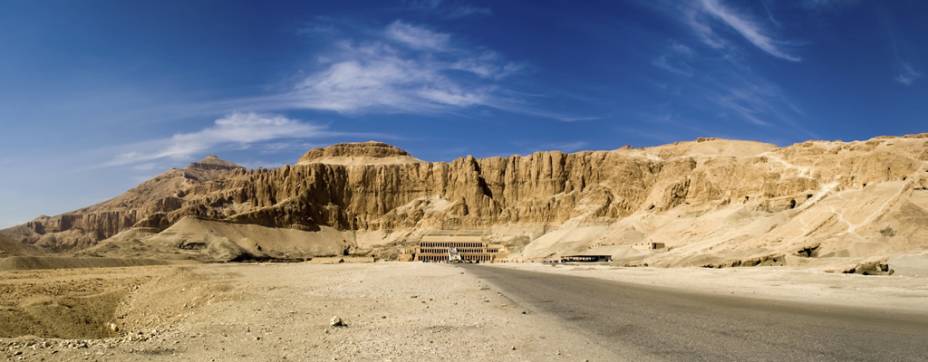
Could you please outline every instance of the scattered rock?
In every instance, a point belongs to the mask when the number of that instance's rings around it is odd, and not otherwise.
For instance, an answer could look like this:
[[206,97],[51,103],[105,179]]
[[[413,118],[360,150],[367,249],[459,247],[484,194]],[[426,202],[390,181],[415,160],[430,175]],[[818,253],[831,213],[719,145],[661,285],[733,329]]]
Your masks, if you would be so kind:
[[892,275],[895,271],[884,261],[873,261],[871,262],[867,262],[861,263],[849,268],[843,270],[843,273],[848,274],[877,275]]
[[806,246],[799,249],[795,254],[801,257],[817,257],[819,253],[820,244],[816,244],[814,245]]
[[895,230],[891,227],[887,226],[879,231],[882,236],[887,237],[892,237],[896,235],[896,234]]
[[333,327],[347,327],[347,325],[341,318],[337,316],[333,316],[330,321],[330,326]]

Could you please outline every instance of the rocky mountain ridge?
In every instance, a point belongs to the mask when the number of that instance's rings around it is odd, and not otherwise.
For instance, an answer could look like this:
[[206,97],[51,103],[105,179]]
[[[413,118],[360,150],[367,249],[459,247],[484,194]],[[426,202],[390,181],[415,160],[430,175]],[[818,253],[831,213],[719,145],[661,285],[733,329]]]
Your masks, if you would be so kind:
[[[43,217],[2,232],[8,238],[51,251],[72,251],[88,248],[131,228],[162,231],[186,217],[314,232],[325,230],[351,231],[355,250],[374,249],[411,240],[427,230],[464,228],[484,230],[509,247],[512,258],[538,259],[574,252],[602,252],[625,258],[631,262],[664,265],[726,265],[796,254],[803,248],[815,248],[817,255],[856,259],[916,252],[928,249],[928,134],[850,142],[811,141],[780,148],[772,144],[707,138],[655,147],[569,153],[550,151],[521,156],[477,158],[467,156],[448,162],[424,162],[395,147],[375,142],[337,145],[310,150],[295,164],[273,169],[248,170],[211,157],[183,169],[172,169],[111,200],[54,217]],[[669,246],[664,252],[636,251],[634,244],[657,241]]]
[[337,144],[326,147],[321,147],[312,149],[307,152],[297,161],[297,165],[306,165],[316,163],[350,165],[396,164],[399,163],[421,163],[422,161],[413,157],[407,152],[397,147],[380,142],[372,141],[366,142]]

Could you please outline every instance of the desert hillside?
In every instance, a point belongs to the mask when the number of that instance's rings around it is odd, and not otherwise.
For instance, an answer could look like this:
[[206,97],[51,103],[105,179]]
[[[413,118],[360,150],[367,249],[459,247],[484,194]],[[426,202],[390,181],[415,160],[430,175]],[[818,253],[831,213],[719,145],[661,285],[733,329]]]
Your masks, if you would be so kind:
[[[480,159],[468,156],[449,162],[425,162],[396,147],[377,142],[342,144],[310,150],[294,164],[274,169],[249,170],[212,156],[183,169],[172,169],[109,201],[57,216],[45,216],[0,232],[6,254],[25,254],[24,250],[99,256],[123,256],[232,261],[237,258],[299,258],[326,255],[359,254],[391,258],[402,245],[429,231],[441,229],[484,229],[506,247],[509,260],[537,260],[573,253],[611,254],[625,264],[668,266],[833,265],[843,268],[928,251],[928,134],[847,142],[811,141],[784,147],[749,141],[703,139],[654,147],[566,153],[555,151]],[[652,243],[666,246],[655,250],[640,247]]]

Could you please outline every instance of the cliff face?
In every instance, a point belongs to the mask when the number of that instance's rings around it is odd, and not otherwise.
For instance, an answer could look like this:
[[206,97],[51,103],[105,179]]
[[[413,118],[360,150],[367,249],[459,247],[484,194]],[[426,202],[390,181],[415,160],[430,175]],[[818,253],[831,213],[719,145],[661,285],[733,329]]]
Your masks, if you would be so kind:
[[[783,148],[754,142],[707,139],[649,148],[571,153],[540,152],[529,155],[478,159],[468,156],[449,162],[422,162],[396,147],[374,142],[338,145],[311,150],[296,164],[269,170],[247,170],[213,157],[184,168],[171,170],[110,201],[54,217],[44,217],[3,232],[9,237],[55,251],[87,247],[134,226],[164,230],[185,216],[314,232],[323,227],[345,230],[415,233],[438,228],[475,228],[501,231],[500,237],[525,236],[532,240],[522,255],[529,258],[599,247],[613,247],[661,236],[655,225],[663,225],[666,216],[696,218],[730,209],[750,214],[753,221],[781,215],[771,230],[735,232],[732,237],[762,239],[779,225],[825,199],[885,186],[893,204],[872,219],[862,220],[860,227],[902,206],[909,207],[910,224],[928,210],[928,168],[928,137],[920,135],[855,142],[808,142]],[[545,234],[557,229],[594,227],[612,227],[593,234],[546,241]],[[849,233],[836,227],[824,238],[811,234],[790,237],[795,244]],[[689,236],[668,235],[667,239],[717,235],[718,231],[696,231]],[[841,222],[838,209],[820,228],[828,229]],[[640,236],[616,238],[633,229]]]
[[303,165],[317,163],[352,165],[390,164],[423,162],[408,154],[407,152],[394,146],[380,142],[368,141],[369,142],[338,144],[327,147],[312,149],[302,156],[297,162],[298,165]]
[[222,184],[223,179],[237,173],[244,173],[245,169],[229,162],[221,160],[214,156],[210,156],[183,169],[173,169],[145,182],[117,197],[102,203],[56,216],[42,216],[23,225],[2,231],[8,238],[17,240],[52,251],[62,251],[87,247],[129,228],[147,223],[154,223],[162,227],[170,226],[159,222],[158,215],[162,215],[178,209],[205,184]]

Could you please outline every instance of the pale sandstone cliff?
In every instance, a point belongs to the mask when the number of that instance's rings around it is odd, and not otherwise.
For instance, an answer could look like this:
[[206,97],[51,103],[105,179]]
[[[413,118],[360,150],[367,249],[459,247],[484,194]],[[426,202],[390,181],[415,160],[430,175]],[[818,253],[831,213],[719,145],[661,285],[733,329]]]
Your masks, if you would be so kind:
[[317,148],[310,150],[306,153],[297,161],[297,165],[304,165],[316,163],[348,165],[361,165],[412,163],[419,163],[424,161],[414,158],[405,151],[390,145],[381,142],[371,141],[367,142],[338,144],[327,147]]
[[[112,200],[56,217],[44,217],[3,232],[9,237],[50,250],[72,250],[90,247],[134,226],[155,233],[187,217],[312,232],[338,232],[354,253],[392,246],[429,230],[444,228],[483,229],[508,246],[512,259],[537,259],[569,253],[586,252],[607,253],[633,264],[668,265],[737,265],[803,263],[819,258],[856,260],[924,251],[928,244],[928,134],[900,137],[884,137],[858,142],[811,141],[783,148],[756,142],[707,139],[648,148],[571,153],[539,152],[529,155],[478,159],[468,156],[449,162],[424,162],[395,147],[375,142],[336,145],[309,151],[296,164],[269,170],[247,170],[214,158],[163,174]],[[630,247],[644,241],[664,242],[669,248],[662,251],[641,251]]]

